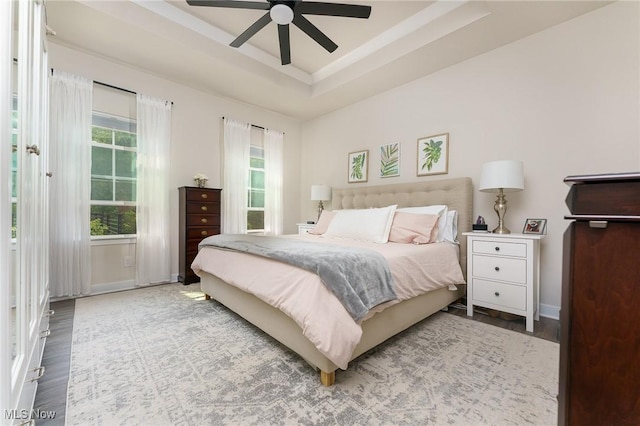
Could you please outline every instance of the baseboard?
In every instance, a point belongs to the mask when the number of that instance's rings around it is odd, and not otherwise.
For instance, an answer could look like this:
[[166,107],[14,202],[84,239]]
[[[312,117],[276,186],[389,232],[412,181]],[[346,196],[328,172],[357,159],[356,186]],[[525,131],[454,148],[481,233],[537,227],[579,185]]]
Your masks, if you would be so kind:
[[539,308],[540,310],[539,315],[543,317],[559,320],[560,307],[551,305],[540,304]]
[[128,290],[136,288],[134,280],[124,280],[126,281],[113,282],[98,284],[92,284],[91,289],[91,295],[94,295],[106,293],[118,291]]

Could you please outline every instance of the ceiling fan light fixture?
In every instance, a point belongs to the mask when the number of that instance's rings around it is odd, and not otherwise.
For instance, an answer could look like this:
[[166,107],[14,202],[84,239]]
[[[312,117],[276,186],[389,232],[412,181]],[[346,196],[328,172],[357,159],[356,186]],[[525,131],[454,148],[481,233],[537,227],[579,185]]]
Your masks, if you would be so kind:
[[282,4],[278,4],[271,7],[270,12],[270,16],[273,21],[280,25],[286,25],[290,24],[293,20],[294,16],[294,12],[289,6]]

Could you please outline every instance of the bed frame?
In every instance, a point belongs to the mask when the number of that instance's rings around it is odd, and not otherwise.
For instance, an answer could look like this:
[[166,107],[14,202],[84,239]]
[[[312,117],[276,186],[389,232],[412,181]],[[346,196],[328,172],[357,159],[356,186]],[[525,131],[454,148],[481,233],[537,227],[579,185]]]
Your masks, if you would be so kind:
[[[466,238],[461,234],[470,230],[472,221],[472,185],[471,178],[459,178],[411,183],[337,189],[333,189],[332,209],[344,209],[381,207],[396,204],[400,207],[408,207],[438,204],[445,204],[458,211],[458,238],[460,242],[460,264],[466,277]],[[320,370],[320,380],[323,385],[330,386],[335,382],[335,371],[339,368],[318,351],[315,347],[303,334],[299,326],[288,316],[254,296],[228,284],[219,278],[201,271],[201,288],[207,299],[213,298],[274,338],[299,355],[315,368]],[[351,360],[395,335],[452,303],[464,295],[465,286],[459,286],[458,291],[452,291],[445,287],[402,302],[392,306],[362,322],[363,335],[352,356]]]

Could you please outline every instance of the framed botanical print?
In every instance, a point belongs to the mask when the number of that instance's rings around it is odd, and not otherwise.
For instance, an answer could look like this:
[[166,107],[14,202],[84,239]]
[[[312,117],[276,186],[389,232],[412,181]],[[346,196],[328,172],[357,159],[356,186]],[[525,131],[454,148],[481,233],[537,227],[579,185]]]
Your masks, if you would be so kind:
[[390,144],[380,146],[380,177],[382,178],[400,176],[400,143],[392,143]]
[[422,176],[442,174],[448,173],[449,133],[435,135],[421,138],[417,142],[417,176]]
[[368,178],[368,169],[369,151],[367,150],[360,151],[349,153],[348,158],[348,183],[354,183],[367,182]]

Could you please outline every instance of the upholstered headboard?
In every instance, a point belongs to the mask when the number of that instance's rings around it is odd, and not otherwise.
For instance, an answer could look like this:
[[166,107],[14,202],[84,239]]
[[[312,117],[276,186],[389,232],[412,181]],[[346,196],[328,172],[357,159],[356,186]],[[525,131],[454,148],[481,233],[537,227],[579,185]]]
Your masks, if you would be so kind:
[[412,183],[407,183],[372,186],[352,186],[345,188],[333,188],[332,193],[332,209],[344,209],[382,207],[396,204],[400,207],[410,207],[443,204],[447,205],[449,209],[458,211],[458,239],[460,243],[460,263],[466,278],[466,237],[461,233],[470,231],[472,227],[472,205],[473,191],[471,177],[435,180]]

